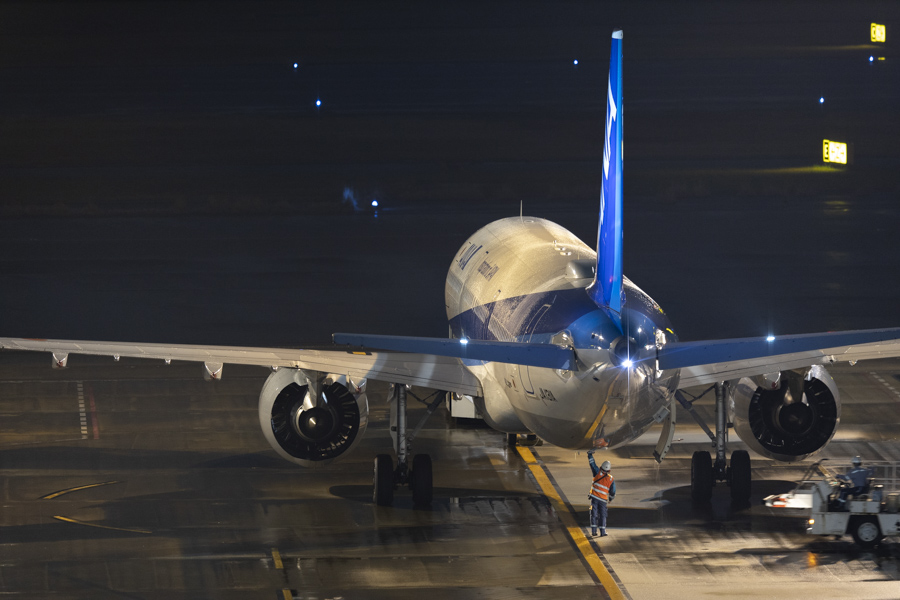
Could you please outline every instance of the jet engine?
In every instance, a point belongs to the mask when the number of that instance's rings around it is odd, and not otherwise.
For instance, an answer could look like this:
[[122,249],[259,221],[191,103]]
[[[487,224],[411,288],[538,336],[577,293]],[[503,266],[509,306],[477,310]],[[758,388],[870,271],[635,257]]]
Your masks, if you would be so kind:
[[818,364],[804,370],[786,371],[781,373],[754,378],[743,378],[732,389],[730,412],[736,434],[754,451],[764,456],[786,462],[799,461],[823,448],[832,439],[840,420],[840,401],[836,384],[826,369]]
[[285,368],[272,372],[261,389],[258,408],[260,424],[266,440],[277,453],[287,460],[305,467],[318,467],[327,465],[355,447],[361,439],[367,426],[368,410],[364,379],[359,386],[342,376]]

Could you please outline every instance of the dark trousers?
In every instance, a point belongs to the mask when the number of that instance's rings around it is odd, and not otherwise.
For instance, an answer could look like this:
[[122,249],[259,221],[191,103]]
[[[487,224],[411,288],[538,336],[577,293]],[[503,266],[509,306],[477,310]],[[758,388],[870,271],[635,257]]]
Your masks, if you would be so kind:
[[846,501],[846,498],[851,495],[856,497],[866,492],[868,486],[861,486],[857,487],[843,488],[840,492],[839,496],[839,500],[843,502]]
[[593,531],[594,529],[606,530],[607,516],[607,502],[601,500],[591,496],[590,523]]

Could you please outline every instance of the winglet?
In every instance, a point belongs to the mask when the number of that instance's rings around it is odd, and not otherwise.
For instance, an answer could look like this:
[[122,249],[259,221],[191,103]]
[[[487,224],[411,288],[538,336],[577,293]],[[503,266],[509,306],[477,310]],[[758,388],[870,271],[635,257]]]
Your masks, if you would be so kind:
[[622,219],[622,46],[623,30],[614,30],[612,35],[603,159],[603,178],[599,216],[597,251],[597,265],[595,279],[587,291],[596,304],[604,310],[621,331],[622,291],[623,272],[622,267],[623,238]]

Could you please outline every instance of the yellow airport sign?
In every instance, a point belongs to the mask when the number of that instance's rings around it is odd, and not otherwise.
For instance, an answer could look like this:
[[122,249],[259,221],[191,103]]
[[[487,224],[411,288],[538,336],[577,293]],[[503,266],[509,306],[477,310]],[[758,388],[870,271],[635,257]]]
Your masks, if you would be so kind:
[[847,164],[847,144],[841,142],[833,141],[825,139],[823,142],[823,158],[824,162],[829,163]]
[[871,23],[871,42],[885,42],[886,36],[886,26],[881,24]]

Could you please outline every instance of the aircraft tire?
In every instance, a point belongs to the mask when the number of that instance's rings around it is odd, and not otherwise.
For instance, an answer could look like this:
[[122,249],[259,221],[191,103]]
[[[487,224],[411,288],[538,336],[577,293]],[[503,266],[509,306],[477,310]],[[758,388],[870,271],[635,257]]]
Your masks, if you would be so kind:
[[692,456],[691,463],[691,492],[692,498],[695,502],[702,503],[708,502],[711,498],[713,482],[711,454],[707,451],[695,451]]
[[751,491],[751,465],[749,453],[743,450],[737,450],[732,453],[730,466],[731,482],[730,480],[732,500],[736,502],[745,502],[749,499]]
[[420,507],[426,507],[432,505],[433,495],[433,469],[430,455],[426,454],[418,454],[413,457],[412,471],[410,482],[414,505]]
[[384,454],[380,454],[375,457],[374,470],[373,501],[377,506],[390,506],[393,500],[394,484],[394,474],[393,461],[390,455]]
[[877,545],[881,540],[883,536],[878,521],[875,517],[855,517],[850,523],[849,528],[855,542],[862,548],[869,549]]

